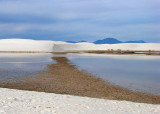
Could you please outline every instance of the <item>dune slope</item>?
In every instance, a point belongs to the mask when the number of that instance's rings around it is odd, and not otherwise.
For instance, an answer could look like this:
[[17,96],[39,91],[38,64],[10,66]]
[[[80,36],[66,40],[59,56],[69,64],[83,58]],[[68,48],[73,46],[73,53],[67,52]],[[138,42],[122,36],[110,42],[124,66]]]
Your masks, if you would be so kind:
[[130,43],[112,44],[101,44],[85,43],[70,43],[54,41],[45,41],[39,40],[21,39],[1,39],[0,42],[0,51],[26,51],[43,52],[56,52],[73,51],[91,50],[105,50],[110,49],[133,50],[155,50],[160,51],[160,43]]

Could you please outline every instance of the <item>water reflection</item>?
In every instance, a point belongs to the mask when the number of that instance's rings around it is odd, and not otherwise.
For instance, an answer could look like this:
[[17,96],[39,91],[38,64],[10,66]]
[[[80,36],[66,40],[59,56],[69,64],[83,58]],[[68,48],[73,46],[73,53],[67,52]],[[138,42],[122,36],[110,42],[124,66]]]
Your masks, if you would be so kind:
[[51,59],[52,54],[20,54],[15,53],[15,54],[4,53],[0,53],[0,81],[11,81],[16,79],[14,78],[20,78],[26,76],[33,76],[47,69],[47,64],[51,64],[55,62]]
[[79,68],[87,71],[113,84],[133,90],[139,91],[156,94],[160,95],[160,82],[159,84],[160,78],[160,58],[155,59],[151,59],[148,55],[148,60],[146,55],[144,60],[141,56],[139,60],[136,56],[136,59],[132,58],[133,59],[122,59],[123,56],[119,56],[120,58],[121,59],[117,58],[117,54],[116,56],[113,56],[113,59],[111,56],[99,57],[98,56],[94,57],[90,57],[90,58],[87,56],[76,57],[70,58],[71,61],[78,66],[79,66]]
[[42,71],[47,71],[49,66],[56,63],[55,62],[52,58],[54,56],[63,56],[69,58],[69,59],[73,64],[77,65],[79,69],[81,69],[85,70],[90,73],[94,74],[96,76],[113,84],[132,90],[160,95],[160,82],[159,84],[160,78],[160,60],[159,56],[129,56],[109,55],[87,54],[89,55],[81,54],[70,54],[64,55],[42,54],[4,54],[0,53],[0,81],[7,81],[12,80],[16,78],[27,76],[37,76],[36,74],[41,72]]
[[50,62],[52,61],[51,57],[54,55],[47,53],[42,53],[44,54],[40,53],[0,53],[0,63],[31,63],[46,62]]

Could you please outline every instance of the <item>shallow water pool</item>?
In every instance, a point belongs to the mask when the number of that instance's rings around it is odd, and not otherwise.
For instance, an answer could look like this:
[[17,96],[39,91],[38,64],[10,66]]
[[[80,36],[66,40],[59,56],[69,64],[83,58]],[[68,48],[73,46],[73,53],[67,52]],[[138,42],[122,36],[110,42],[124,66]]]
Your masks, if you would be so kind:
[[92,74],[97,77],[102,79],[114,85],[117,85],[131,90],[136,91],[154,94],[156,95],[160,95],[160,57],[158,56],[133,55],[116,55],[94,54],[77,54],[55,55],[51,54],[45,53],[47,54],[15,54],[0,53],[0,81],[10,81],[26,76],[35,76],[42,71],[47,71],[47,66],[51,64],[55,64],[56,62],[50,57],[57,56],[62,56],[66,57],[81,70],[84,70]]
[[129,55],[110,55],[102,56],[94,54],[86,55],[82,56],[83,54],[82,55],[75,57],[70,57],[70,60],[75,64],[79,67],[78,68],[86,71],[90,73],[95,75],[95,76],[100,78],[111,83],[112,84],[116,85],[132,90],[142,92],[151,93],[156,95],[160,95],[160,57],[158,56],[149,56]]

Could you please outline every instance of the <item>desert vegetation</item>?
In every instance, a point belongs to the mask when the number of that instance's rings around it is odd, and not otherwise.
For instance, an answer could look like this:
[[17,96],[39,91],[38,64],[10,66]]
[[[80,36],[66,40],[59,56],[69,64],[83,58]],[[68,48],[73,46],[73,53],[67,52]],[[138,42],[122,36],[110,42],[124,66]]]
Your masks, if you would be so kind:
[[75,53],[89,53],[104,54],[142,54],[145,55],[143,54],[148,55],[160,55],[160,51],[150,50],[127,50],[115,49],[117,50],[112,49],[108,49],[106,50],[81,50],[73,51],[59,52],[51,52],[54,54],[60,54]]
[[128,50],[114,49],[107,49],[105,50],[75,50],[73,51],[71,50],[59,52],[51,52],[37,51],[0,51],[0,53],[47,53],[60,54],[75,53],[89,53],[104,54],[138,54],[153,55],[160,55],[160,51],[152,50]]

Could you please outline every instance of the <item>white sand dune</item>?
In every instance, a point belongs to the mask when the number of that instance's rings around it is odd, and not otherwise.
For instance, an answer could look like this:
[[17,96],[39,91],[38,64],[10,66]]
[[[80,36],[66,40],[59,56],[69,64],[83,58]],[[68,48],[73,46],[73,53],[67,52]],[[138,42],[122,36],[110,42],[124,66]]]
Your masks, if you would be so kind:
[[63,44],[58,44],[63,50],[67,51],[70,50],[68,51],[81,50],[102,50],[113,49],[118,50],[116,49],[127,50],[160,50],[160,43],[129,43],[113,44],[101,44],[85,43],[78,43],[74,44],[70,43],[65,43]]
[[74,43],[76,44],[63,42],[53,41],[45,41],[39,40],[21,39],[1,39],[0,42],[0,51],[29,51],[46,52],[57,52],[70,51],[87,50],[102,50],[113,49],[130,50],[155,50],[160,51],[160,43],[131,43],[113,44],[101,44],[85,43]]
[[147,104],[143,103],[136,103],[125,101],[107,100],[94,98],[82,97],[67,95],[62,95],[51,93],[35,92],[31,91],[27,91],[8,89],[0,88],[0,114],[28,114],[111,114],[115,113],[122,114],[159,114],[160,112],[160,105]]
[[48,52],[52,52],[54,44],[55,43],[53,43],[50,41],[39,41],[24,39],[1,39],[0,42],[0,51],[37,51]]

